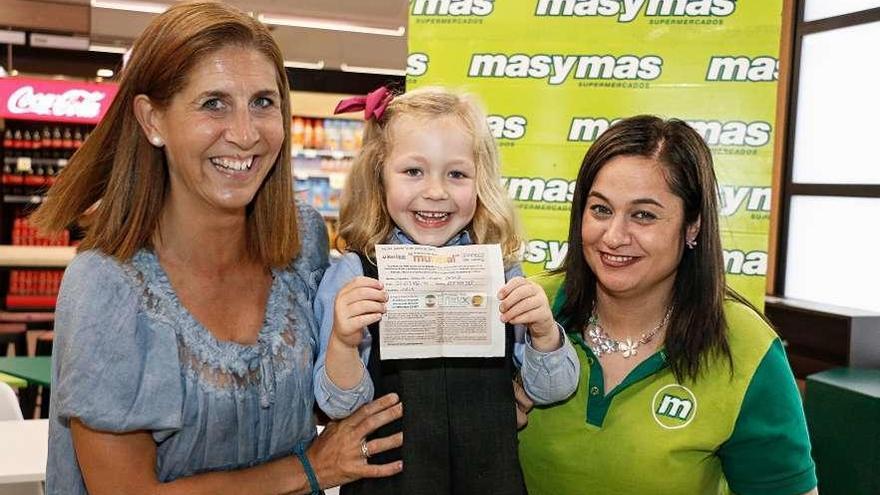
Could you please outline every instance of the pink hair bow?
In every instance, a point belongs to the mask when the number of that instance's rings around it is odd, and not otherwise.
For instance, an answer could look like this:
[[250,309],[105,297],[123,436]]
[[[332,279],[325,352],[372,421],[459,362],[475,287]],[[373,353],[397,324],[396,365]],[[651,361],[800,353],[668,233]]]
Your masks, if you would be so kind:
[[395,95],[386,87],[382,86],[364,96],[354,97],[345,99],[339,102],[334,111],[335,114],[354,112],[364,110],[364,117],[366,121],[374,117],[377,121],[381,119],[387,107]]

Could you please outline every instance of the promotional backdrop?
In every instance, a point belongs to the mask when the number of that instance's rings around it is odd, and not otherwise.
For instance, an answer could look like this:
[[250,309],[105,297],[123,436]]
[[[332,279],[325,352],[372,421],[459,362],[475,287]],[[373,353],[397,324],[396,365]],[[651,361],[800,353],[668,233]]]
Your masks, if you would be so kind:
[[770,206],[770,191],[782,0],[410,0],[407,89],[439,84],[478,94],[489,112],[489,122],[501,150],[504,184],[519,208],[528,239],[524,266],[528,275],[539,275],[559,267],[567,250],[569,206],[579,165],[590,144],[616,119],[646,113],[687,120],[712,148],[719,185],[722,233],[728,282],[761,308],[764,298]]

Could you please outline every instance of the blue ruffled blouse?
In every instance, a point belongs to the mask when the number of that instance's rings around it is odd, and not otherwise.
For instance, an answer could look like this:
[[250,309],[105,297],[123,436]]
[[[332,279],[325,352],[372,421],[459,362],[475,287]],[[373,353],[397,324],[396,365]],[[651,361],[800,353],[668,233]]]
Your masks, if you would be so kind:
[[93,429],[110,432],[150,431],[157,445],[156,477],[163,482],[207,471],[235,469],[257,465],[288,454],[298,446],[310,443],[316,434],[313,416],[312,371],[319,333],[311,307],[327,262],[327,236],[323,220],[314,210],[298,204],[301,252],[288,268],[274,270],[262,328],[254,345],[218,340],[183,307],[153,251],[140,250],[130,262],[124,263],[93,250],[77,254],[65,273],[57,304],[53,364],[53,393],[51,397],[47,494],[87,494],[73,447],[68,421],[74,417]]

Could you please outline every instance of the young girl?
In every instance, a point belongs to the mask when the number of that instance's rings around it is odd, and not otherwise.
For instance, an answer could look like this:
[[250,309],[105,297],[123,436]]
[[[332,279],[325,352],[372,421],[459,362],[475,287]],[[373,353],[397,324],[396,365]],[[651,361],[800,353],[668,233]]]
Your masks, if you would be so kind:
[[[370,457],[385,444],[379,439],[362,443],[362,453],[372,463],[403,462],[403,473],[390,478],[359,482],[343,487],[343,494],[525,494],[517,453],[515,407],[511,379],[519,365],[524,388],[536,403],[552,403],[568,397],[577,387],[578,365],[575,352],[555,322],[542,288],[524,279],[516,257],[521,243],[513,208],[501,186],[497,152],[483,113],[471,99],[437,88],[420,89],[395,98],[383,87],[361,99],[356,109],[366,108],[367,119],[363,148],[352,167],[341,207],[339,234],[348,252],[324,274],[314,306],[321,326],[321,345],[314,385],[317,403],[331,418],[344,418],[375,395],[396,392],[404,405],[404,418],[377,432],[375,438],[403,432],[403,448]],[[498,294],[502,321],[508,325],[507,350],[504,358],[442,358],[381,361],[377,326],[384,312],[387,299],[372,259],[377,242],[439,246],[491,243],[499,244],[505,257],[507,283]]]

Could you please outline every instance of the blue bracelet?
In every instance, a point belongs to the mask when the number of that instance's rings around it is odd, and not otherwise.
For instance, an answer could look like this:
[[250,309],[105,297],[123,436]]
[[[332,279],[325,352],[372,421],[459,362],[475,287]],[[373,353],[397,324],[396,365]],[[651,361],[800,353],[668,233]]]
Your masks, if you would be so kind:
[[322,491],[317,479],[317,477],[306,455],[302,443],[295,448],[294,453],[299,459],[304,469],[304,471],[308,479],[311,491],[311,495],[322,495]]

